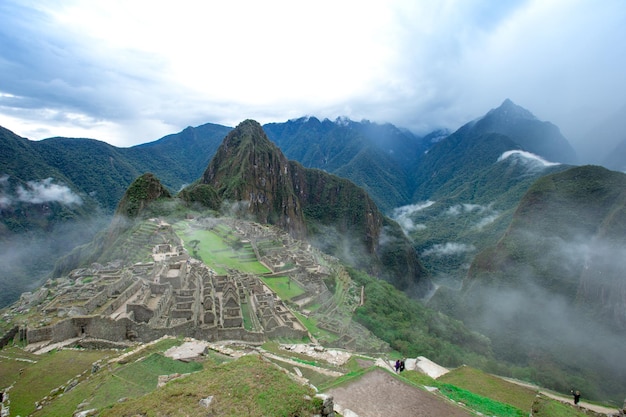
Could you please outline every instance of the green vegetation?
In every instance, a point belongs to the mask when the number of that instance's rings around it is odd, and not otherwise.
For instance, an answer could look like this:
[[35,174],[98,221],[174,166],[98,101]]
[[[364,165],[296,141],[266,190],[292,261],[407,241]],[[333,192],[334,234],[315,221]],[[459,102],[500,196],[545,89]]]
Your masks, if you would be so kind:
[[488,397],[494,400],[511,405],[522,410],[528,410],[534,402],[537,390],[516,384],[467,366],[462,366],[438,378],[437,382],[452,385],[469,391],[476,394]]
[[[184,241],[187,248],[194,257],[201,260],[206,264],[212,268],[219,274],[226,274],[226,268],[231,268],[258,275],[270,272],[269,270],[254,258],[250,258],[250,249],[249,245],[240,245],[237,251],[233,247],[238,240],[232,241],[226,240],[232,238],[232,232],[221,230],[217,228],[210,230],[200,230],[192,228],[185,221],[174,224],[174,228]],[[224,225],[219,226],[224,228]]]
[[583,410],[578,409],[572,405],[563,403],[549,398],[543,395],[538,395],[532,407],[532,413],[533,417],[585,417],[590,415]]
[[306,328],[309,332],[314,337],[318,340],[322,340],[325,342],[331,342],[337,339],[338,337],[337,335],[321,328],[317,324],[317,318],[310,316],[308,317],[296,311],[293,311],[294,314]]
[[526,417],[527,413],[526,412],[509,405],[500,403],[490,399],[470,392],[448,384],[438,384],[441,393],[452,400],[458,402],[465,404],[469,408],[480,412],[487,415],[495,415],[503,417]]
[[374,367],[370,367],[368,368],[363,368],[351,371],[342,376],[337,378],[330,382],[319,387],[320,391],[326,391],[334,387],[358,380],[360,378],[367,373],[376,368]]
[[[204,370],[180,379],[172,381],[161,389],[141,397],[114,405],[101,413],[101,417],[112,416],[119,417],[141,415],[149,416],[186,415],[277,416],[312,415],[321,405],[320,400],[306,400],[305,396],[314,396],[313,390],[294,382],[285,374],[271,364],[254,355],[248,355],[234,361],[220,365],[207,365]],[[208,409],[199,404],[200,400],[209,396],[213,397]]]
[[202,364],[194,362],[186,363],[174,360],[157,353],[153,353],[148,356],[136,361],[123,365],[114,365],[111,371],[101,370],[62,396],[57,397],[54,401],[43,409],[41,413],[35,413],[34,416],[55,415],[71,415],[80,403],[87,399],[89,403],[88,407],[100,409],[110,406],[122,398],[137,398],[156,390],[158,375],[183,374],[202,370]]
[[[99,350],[83,351],[61,350],[38,356],[36,363],[20,362],[20,367],[17,373],[7,374],[8,379],[12,377],[15,383],[10,392],[11,398],[11,414],[16,415],[29,415],[35,411],[35,402],[39,401],[53,390],[91,369],[92,363],[109,356],[111,352]],[[0,374],[4,374],[5,365],[9,368],[9,372],[14,371],[14,364],[8,363],[3,359],[0,363],[3,370]]]
[[277,277],[260,277],[263,282],[283,300],[289,300],[304,293],[306,291],[299,286],[296,282],[292,280],[287,276],[279,276]]
[[[535,398],[535,392],[526,388],[509,383],[503,380],[499,383],[493,383],[497,378],[487,374],[476,373],[477,381],[471,381],[480,390],[466,389],[453,383],[446,383],[448,374],[435,380],[417,371],[406,371],[401,374],[402,377],[417,385],[434,387],[438,388],[439,392],[453,401],[463,403],[469,408],[488,416],[511,417],[525,417]],[[462,383],[468,382],[461,378],[456,379]],[[452,373],[457,373],[455,369]]]
[[355,310],[355,320],[363,325],[406,357],[425,356],[432,360],[445,366],[458,366],[464,363],[485,365],[491,356],[489,339],[466,328],[461,322],[429,309],[412,300],[389,284],[349,268],[350,276],[359,284],[365,286],[365,304]]

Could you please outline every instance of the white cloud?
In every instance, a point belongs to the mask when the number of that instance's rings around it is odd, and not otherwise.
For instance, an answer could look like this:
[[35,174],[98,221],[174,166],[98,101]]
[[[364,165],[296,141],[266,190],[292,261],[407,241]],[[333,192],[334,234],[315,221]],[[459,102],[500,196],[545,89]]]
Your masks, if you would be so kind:
[[415,204],[402,206],[394,209],[391,216],[401,227],[407,233],[417,230],[422,230],[426,228],[426,226],[422,224],[415,224],[411,218],[410,218],[415,212],[420,211],[433,205],[436,202],[428,200],[428,201],[417,203]]
[[425,250],[422,254],[423,257],[430,256],[441,257],[459,255],[468,252],[472,252],[476,250],[476,246],[462,243],[452,242],[448,242],[444,244],[436,244],[429,248]]
[[9,176],[5,174],[0,177],[0,208],[6,208],[16,203],[42,204],[55,202],[67,205],[78,205],[82,204],[82,199],[67,186],[53,183],[53,179],[49,178],[39,181],[28,181],[25,186],[18,185],[13,193],[9,190],[8,183]]
[[197,2],[184,0],[174,3],[117,0],[69,1],[55,3],[7,1],[0,3],[0,47],[3,51],[0,78],[4,81],[0,95],[0,124],[34,140],[57,134],[96,138],[120,146],[149,141],[191,125],[213,122],[233,126],[248,117],[262,122],[281,121],[307,114],[334,119],[339,116],[391,123],[423,132],[442,126],[453,129],[495,107],[507,97],[535,113],[542,120],[549,120],[561,127],[566,136],[623,105],[626,94],[626,82],[620,69],[626,64],[626,27],[623,23],[626,13],[622,0],[597,2],[545,0],[495,2],[484,0],[449,0],[442,2],[394,0],[388,2],[322,1],[310,4],[280,0],[223,2]]
[[550,162],[539,156],[530,152],[519,150],[511,150],[503,153],[496,161],[499,162],[508,159],[513,159],[517,162],[525,163],[529,168],[533,168],[540,167],[540,168],[558,165],[561,163]]

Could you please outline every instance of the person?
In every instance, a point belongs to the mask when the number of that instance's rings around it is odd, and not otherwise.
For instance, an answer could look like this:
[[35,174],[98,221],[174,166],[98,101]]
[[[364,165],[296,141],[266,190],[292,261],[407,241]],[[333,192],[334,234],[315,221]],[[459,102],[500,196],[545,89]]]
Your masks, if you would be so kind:
[[397,373],[399,372],[400,364],[400,360],[398,360],[400,359],[396,360],[395,367],[396,374]]
[[400,372],[404,371],[405,367],[405,363],[403,359],[400,363],[399,369],[400,367]]
[[575,390],[571,390],[571,394],[573,395],[574,399],[574,403],[576,406],[579,402],[581,394],[579,390],[573,391]]

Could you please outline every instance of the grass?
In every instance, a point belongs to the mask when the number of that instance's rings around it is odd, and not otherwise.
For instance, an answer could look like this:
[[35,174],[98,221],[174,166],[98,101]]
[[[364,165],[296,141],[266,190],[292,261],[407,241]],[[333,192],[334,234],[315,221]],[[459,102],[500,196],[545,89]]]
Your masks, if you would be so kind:
[[[287,375],[270,363],[255,355],[248,355],[234,361],[220,365],[209,366],[204,370],[181,379],[172,381],[162,388],[139,398],[116,404],[100,413],[101,417],[114,416],[119,417],[140,415],[148,417],[153,416],[225,415],[236,417],[241,416],[279,416],[311,415],[318,411],[321,404],[319,400],[306,399],[305,396],[313,397],[314,393],[312,389],[292,381]],[[208,409],[199,404],[200,400],[213,395],[213,399]]]
[[589,415],[584,412],[580,411],[572,405],[566,404],[559,401],[553,400],[543,395],[538,395],[532,406],[532,413],[533,417],[583,417]]
[[250,308],[248,303],[242,303],[241,306],[242,315],[243,319],[243,323],[244,329],[250,331],[254,330],[252,320],[250,317]]
[[[111,351],[91,350],[80,351],[68,350],[61,350],[48,353],[40,356],[37,363],[24,367],[22,373],[18,373],[16,382],[10,393],[11,397],[11,415],[29,415],[35,411],[35,402],[40,400],[54,389],[76,377],[83,372],[90,370],[93,363],[110,355]],[[4,367],[2,373],[4,374]]]
[[128,364],[115,366],[111,369],[103,369],[80,384],[74,389],[57,398],[38,413],[34,413],[33,416],[56,415],[72,415],[81,402],[88,401],[87,408],[104,408],[116,403],[121,399],[135,398],[148,394],[156,389],[159,375],[196,372],[202,369],[202,364],[195,362],[186,363],[168,358],[158,353],[153,353],[140,360]]
[[327,391],[332,388],[350,382],[357,380],[367,373],[377,368],[374,366],[367,368],[363,368],[353,371],[349,372],[346,374],[326,384],[322,384],[318,389],[322,392]]
[[159,340],[155,343],[150,344],[142,345],[140,349],[136,349],[134,353],[130,354],[124,358],[120,362],[121,364],[132,362],[149,355],[153,353],[164,352],[172,347],[181,345],[183,341],[181,338],[166,338]]
[[283,300],[289,300],[300,295],[305,293],[305,290],[287,276],[280,276],[278,277],[260,277],[263,282]]
[[[336,377],[326,375],[309,368],[305,367],[298,367],[298,368],[304,377],[314,386],[319,386],[330,383],[336,379]],[[294,367],[297,367],[287,362],[275,359],[271,359],[272,362],[292,373],[295,373]]]
[[307,329],[316,339],[321,340],[328,342],[336,340],[338,337],[337,335],[317,327],[317,321],[312,317],[307,317],[296,311],[292,311],[294,315],[298,318]]
[[525,417],[529,414],[511,405],[499,402],[487,397],[481,396],[450,384],[438,384],[438,387],[441,393],[453,401],[462,403],[471,409],[480,412],[484,415],[496,415],[500,417]]
[[468,366],[462,366],[440,377],[436,382],[450,384],[503,403],[509,404],[521,410],[529,410],[535,399],[537,391],[523,386],[518,385]]
[[243,259],[238,258],[239,255],[249,254],[252,249],[248,246],[244,246],[238,250],[234,250],[220,235],[210,230],[199,230],[191,228],[186,222],[180,222],[175,224],[175,229],[177,233],[183,240],[188,251],[195,257],[199,258],[206,264],[212,268],[219,274],[223,274],[227,273],[226,268],[233,268],[241,271],[258,275],[271,272],[257,260]]

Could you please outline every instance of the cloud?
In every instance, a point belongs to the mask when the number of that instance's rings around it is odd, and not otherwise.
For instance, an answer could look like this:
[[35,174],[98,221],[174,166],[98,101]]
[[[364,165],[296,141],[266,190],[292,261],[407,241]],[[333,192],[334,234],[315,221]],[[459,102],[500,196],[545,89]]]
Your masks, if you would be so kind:
[[479,230],[492,223],[499,217],[500,213],[498,210],[494,210],[491,204],[487,205],[483,205],[467,203],[458,204],[448,207],[444,212],[445,215],[452,216],[458,216],[462,214],[467,214],[474,213],[480,217],[476,222],[473,227]]
[[439,257],[460,255],[461,254],[475,251],[476,249],[475,245],[460,243],[452,242],[448,242],[444,244],[436,244],[422,252],[422,256],[432,256]]
[[42,180],[34,181],[30,181],[24,185],[18,185],[13,193],[9,188],[9,176],[6,174],[0,177],[0,208],[6,208],[18,203],[39,204],[56,202],[66,205],[82,205],[82,199],[67,186],[53,183],[53,179],[49,178]]
[[119,146],[146,142],[192,125],[212,122],[233,126],[245,118],[254,118],[262,123],[280,121],[308,114],[333,120],[338,116],[392,123],[422,133],[441,127],[455,128],[500,104],[507,97],[560,127],[567,137],[625,104],[626,82],[620,70],[626,63],[626,27],[623,22],[626,12],[621,0],[607,0],[600,3],[557,0],[515,0],[495,3],[487,0],[428,2],[393,0],[389,2],[321,1],[314,6],[273,0],[265,2],[178,2],[175,7],[162,2],[103,0],[84,2],[73,0],[53,4],[8,0],[1,3],[0,48],[4,51],[0,63],[0,123],[31,139],[59,135],[97,138]]
[[394,209],[391,216],[402,228],[406,234],[413,231],[425,229],[427,227],[422,224],[415,224],[410,216],[417,212],[432,206],[436,202],[428,200],[428,201],[417,203],[415,204],[402,206]]
[[497,162],[503,161],[508,159],[513,161],[513,163],[518,163],[523,164],[528,167],[529,170],[544,169],[542,168],[553,166],[560,165],[560,163],[550,162],[539,156],[530,152],[519,150],[511,150],[503,153],[497,160]]

